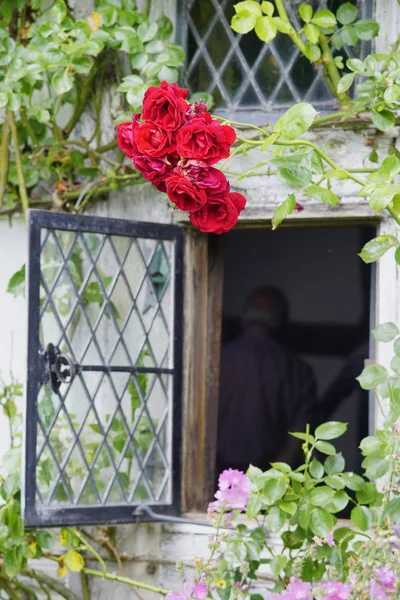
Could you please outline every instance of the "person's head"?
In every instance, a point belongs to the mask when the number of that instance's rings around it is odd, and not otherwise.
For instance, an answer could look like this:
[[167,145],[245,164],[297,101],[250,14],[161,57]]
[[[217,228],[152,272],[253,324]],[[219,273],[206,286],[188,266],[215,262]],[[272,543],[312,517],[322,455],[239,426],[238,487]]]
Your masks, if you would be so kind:
[[258,325],[263,327],[270,331],[277,331],[283,328],[288,321],[289,315],[289,308],[287,300],[283,293],[277,289],[269,286],[256,289],[251,292],[247,299],[244,314],[244,325]]

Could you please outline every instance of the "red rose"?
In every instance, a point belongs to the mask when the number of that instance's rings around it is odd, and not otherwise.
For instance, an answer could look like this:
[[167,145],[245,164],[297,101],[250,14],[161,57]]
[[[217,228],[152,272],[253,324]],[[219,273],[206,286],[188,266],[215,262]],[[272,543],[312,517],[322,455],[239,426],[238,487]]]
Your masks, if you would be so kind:
[[237,192],[229,192],[228,195],[235,206],[239,214],[245,208],[246,202],[246,198],[241,194]]
[[166,188],[165,181],[171,174],[178,161],[178,157],[174,155],[168,155],[161,157],[153,157],[146,155],[138,155],[134,157],[133,161],[136,167],[143,175],[150,182],[160,191],[166,193]]
[[144,96],[142,116],[143,120],[151,122],[161,127],[166,131],[174,131],[181,126],[185,117],[188,108],[188,104],[185,100],[188,90],[180,88],[175,82],[171,85],[164,81],[158,87],[152,86],[148,88]]
[[139,153],[154,157],[159,157],[175,151],[175,144],[172,139],[171,133],[164,130],[156,124],[150,123],[143,123],[136,131],[134,137]]
[[234,192],[232,193],[228,192],[218,196],[209,196],[208,201],[204,208],[190,214],[190,219],[193,225],[203,232],[221,234],[230,231],[237,222],[240,211],[243,209],[246,202],[245,198],[241,194]]
[[177,147],[177,152],[181,157],[202,160],[212,165],[221,159],[229,157],[230,147],[236,139],[236,135],[233,127],[221,125],[219,121],[211,118],[208,112],[198,117],[192,119],[183,126],[178,132],[176,137]]
[[229,191],[230,185],[225,175],[219,170],[202,161],[188,160],[181,163],[176,170],[193,182],[197,187],[207,189],[213,195],[222,193]]
[[166,188],[168,196],[172,202],[174,202],[179,209],[183,211],[197,211],[203,208],[207,201],[207,193],[202,189],[198,188],[186,178],[178,174],[169,177],[166,181]]
[[119,148],[122,150],[127,157],[132,158],[137,152],[137,147],[134,139],[136,130],[140,127],[139,114],[132,114],[132,122],[124,122],[119,124],[117,128],[117,140]]
[[189,105],[189,107],[187,111],[186,117],[190,119],[201,115],[205,113],[207,113],[208,109],[207,104],[202,100],[199,101]]

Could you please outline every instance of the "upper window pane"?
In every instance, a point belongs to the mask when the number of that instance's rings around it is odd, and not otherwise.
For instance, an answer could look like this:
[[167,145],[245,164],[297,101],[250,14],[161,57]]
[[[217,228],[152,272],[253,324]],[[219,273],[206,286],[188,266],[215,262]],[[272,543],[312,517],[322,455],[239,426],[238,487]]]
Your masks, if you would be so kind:
[[[325,80],[321,69],[317,69],[301,53],[286,35],[279,33],[269,45],[261,41],[253,31],[246,35],[238,35],[229,27],[234,12],[234,2],[230,0],[184,0],[184,38],[187,54],[184,82],[192,92],[207,91],[213,95],[217,112],[229,117],[242,112],[248,113],[247,118],[254,121],[259,116],[286,109],[296,102],[307,101],[323,110],[335,109],[336,102]],[[327,8],[335,13],[344,0],[311,0],[314,10]],[[286,4],[290,18],[297,28],[301,27],[298,15],[298,9],[303,0],[292,0]],[[370,0],[353,0],[360,10],[360,18],[370,16]],[[360,54],[361,47],[342,49],[339,53],[346,58]]]

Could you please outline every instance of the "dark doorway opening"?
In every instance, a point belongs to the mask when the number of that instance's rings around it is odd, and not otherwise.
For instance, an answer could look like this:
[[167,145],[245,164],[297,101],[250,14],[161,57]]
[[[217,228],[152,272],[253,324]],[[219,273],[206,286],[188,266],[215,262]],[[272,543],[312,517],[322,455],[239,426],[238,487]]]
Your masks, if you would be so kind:
[[[371,226],[282,228],[275,231],[264,229],[235,230],[222,237],[221,242],[224,261],[223,321],[222,326],[222,352],[243,334],[243,316],[247,298],[252,291],[265,286],[273,286],[285,295],[289,308],[289,319],[286,326],[276,333],[277,343],[309,365],[315,375],[317,403],[324,401],[324,420],[348,421],[348,432],[335,443],[346,458],[346,470],[361,472],[360,440],[368,434],[369,418],[369,394],[349,382],[349,375],[338,379],[344,368],[350,364],[350,382],[362,371],[364,359],[368,358],[370,330],[374,325],[374,301],[371,295],[371,268],[357,256],[365,242],[374,237],[375,229]],[[236,434],[240,436],[240,422]],[[219,429],[224,426],[220,421]]]

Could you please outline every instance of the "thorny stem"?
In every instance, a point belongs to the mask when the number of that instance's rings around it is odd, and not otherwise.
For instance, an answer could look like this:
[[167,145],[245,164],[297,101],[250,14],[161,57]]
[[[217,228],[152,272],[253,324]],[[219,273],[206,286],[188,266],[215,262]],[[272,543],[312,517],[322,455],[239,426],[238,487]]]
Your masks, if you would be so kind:
[[105,563],[99,554],[83,536],[79,531],[75,529],[74,534],[79,538],[82,543],[96,558],[100,564],[104,574],[107,572],[107,568]]
[[90,592],[89,587],[88,578],[86,573],[82,571],[80,574],[82,592],[83,600],[90,600]]
[[14,149],[15,159],[21,204],[22,205],[25,221],[26,219],[27,211],[29,207],[29,202],[26,190],[23,173],[21,157],[19,146],[17,129],[12,111],[8,109],[7,112],[9,120]]
[[0,151],[0,207],[2,204],[5,192],[7,182],[9,155],[10,127],[10,120],[9,115],[7,112],[3,124],[2,137]]
[[120,576],[115,574],[109,573],[105,573],[95,570],[85,568],[81,570],[88,575],[96,577],[99,577],[110,580],[120,582],[135,588],[135,587],[151,591],[165,596],[171,592],[162,588],[150,585],[143,582]]
[[322,58],[324,69],[326,72],[326,80],[330,81],[333,92],[337,97],[342,105],[348,102],[348,98],[346,94],[337,92],[337,88],[341,77],[334,61],[326,36],[321,33],[319,39],[322,52]]
[[304,55],[305,51],[305,45],[300,36],[294,28],[290,21],[284,4],[284,0],[275,0],[275,4],[280,18],[291,25],[290,29],[288,32],[289,37],[291,38],[294,43],[300,50]]
[[75,105],[74,111],[70,119],[65,128],[66,135],[68,136],[76,125],[85,109],[93,91],[92,85],[96,76],[98,72],[98,68],[95,62],[83,86],[80,96],[80,102]]
[[38,140],[36,134],[33,129],[27,116],[26,111],[25,109],[21,107],[20,109],[20,113],[21,119],[26,130],[34,146],[38,146]]
[[60,581],[51,577],[40,571],[33,569],[25,569],[21,574],[36,580],[39,584],[41,583],[45,585],[53,591],[60,595],[66,600],[82,600],[69,589]]

